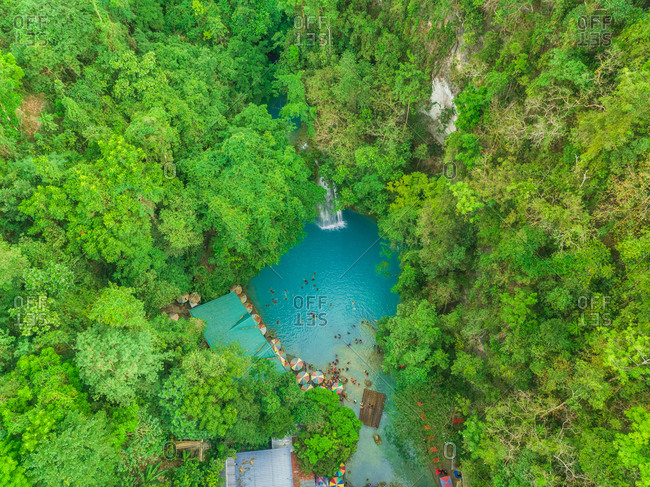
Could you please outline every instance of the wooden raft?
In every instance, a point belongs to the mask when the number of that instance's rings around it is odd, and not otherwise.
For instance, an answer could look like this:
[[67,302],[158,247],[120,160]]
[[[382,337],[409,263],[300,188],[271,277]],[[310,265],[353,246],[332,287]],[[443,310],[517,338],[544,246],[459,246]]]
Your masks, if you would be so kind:
[[359,418],[364,425],[377,428],[379,426],[383,412],[386,395],[369,389],[364,389],[362,401],[363,407],[360,411]]

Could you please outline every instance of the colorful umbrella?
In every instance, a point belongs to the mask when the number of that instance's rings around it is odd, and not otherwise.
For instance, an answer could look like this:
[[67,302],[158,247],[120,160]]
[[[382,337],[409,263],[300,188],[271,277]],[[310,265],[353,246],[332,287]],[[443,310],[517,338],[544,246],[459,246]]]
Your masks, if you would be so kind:
[[262,322],[262,318],[257,314],[252,314],[252,318],[257,322],[255,323],[260,323]]
[[259,322],[258,327],[262,334],[266,335],[267,330],[265,325]]
[[304,391],[307,391],[313,388],[313,385],[310,383],[305,384],[301,385],[301,389]]
[[278,354],[281,353],[283,353],[282,346],[281,342],[277,339],[273,339],[270,341],[272,349]]
[[291,368],[296,371],[300,370],[303,368],[304,364],[303,360],[297,357],[293,359],[292,359],[290,363],[291,364]]
[[239,294],[239,299],[240,299],[242,303],[246,303],[247,299],[247,296],[245,294],[241,294],[240,296]]
[[252,313],[253,309],[253,305],[250,303],[246,303],[245,307],[249,313]]
[[296,376],[296,382],[299,384],[305,384],[309,382],[310,378],[310,376],[308,372],[299,372]]
[[318,371],[314,371],[311,375],[311,380],[316,384],[320,384],[322,383],[324,379],[324,375],[321,371],[317,370]]
[[331,389],[333,391],[340,394],[341,393],[343,392],[343,385],[339,382],[337,381],[332,384]]
[[239,285],[237,285],[232,288],[231,289],[232,292],[234,290],[237,295],[238,293],[238,295],[242,293],[242,287]]
[[449,476],[444,476],[446,477],[441,477],[439,478],[441,485],[441,487],[453,487],[453,484]]
[[282,364],[284,368],[290,370],[290,366],[288,361],[286,359],[286,355],[283,354],[278,356],[281,364]]
[[329,484],[330,487],[343,487],[344,485],[343,479],[340,477],[334,477],[330,479]]
[[336,476],[339,477],[343,477],[343,476],[345,472],[345,464],[341,462],[339,470],[336,472]]

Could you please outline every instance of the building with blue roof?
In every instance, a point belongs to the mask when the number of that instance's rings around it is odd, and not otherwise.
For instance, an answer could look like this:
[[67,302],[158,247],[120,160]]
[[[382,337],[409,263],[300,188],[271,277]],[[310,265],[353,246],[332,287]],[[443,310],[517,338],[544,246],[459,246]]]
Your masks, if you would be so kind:
[[223,475],[226,479],[225,487],[294,487],[292,470],[291,449],[287,447],[274,449],[248,452],[241,452],[237,454],[235,459],[228,457]]

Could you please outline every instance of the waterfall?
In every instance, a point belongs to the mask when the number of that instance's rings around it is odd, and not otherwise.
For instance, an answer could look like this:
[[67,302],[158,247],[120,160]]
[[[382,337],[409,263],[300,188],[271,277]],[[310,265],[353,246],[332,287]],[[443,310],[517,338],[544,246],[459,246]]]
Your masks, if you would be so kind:
[[319,177],[317,181],[318,185],[326,189],[327,193],[324,202],[317,205],[319,216],[317,223],[320,228],[324,230],[332,230],[344,228],[346,225],[341,210],[335,211],[336,203],[336,191],[334,187],[330,188],[326,182]]

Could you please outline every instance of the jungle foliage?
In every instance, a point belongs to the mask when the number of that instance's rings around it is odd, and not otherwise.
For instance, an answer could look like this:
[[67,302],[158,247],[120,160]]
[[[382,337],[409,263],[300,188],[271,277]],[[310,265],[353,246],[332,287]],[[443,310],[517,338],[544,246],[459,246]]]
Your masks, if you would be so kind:
[[[298,242],[324,192],[315,183],[313,160],[318,158],[320,175],[338,185],[340,204],[374,216],[401,263],[399,312],[378,324],[385,370],[396,373],[402,418],[395,422],[396,439],[406,453],[425,463],[437,456],[421,446],[428,435],[456,442],[465,483],[478,486],[537,486],[650,485],[650,241],[648,207],[650,188],[650,16],[643,0],[536,2],[521,0],[432,1],[296,0],[132,0],[5,0],[0,6],[0,463],[0,484],[9,486],[132,485],[217,486],[224,459],[238,450],[266,448],[271,438],[297,432],[297,454],[304,466],[328,475],[355,450],[359,422],[323,390],[303,394],[291,379],[229,347],[208,350],[196,319],[171,320],[160,310],[181,295],[196,290],[206,301],[247,280]],[[441,145],[428,116],[432,74],[447,77],[457,92],[455,129]],[[209,462],[164,458],[163,445],[171,439],[210,439]],[[297,150],[289,135],[298,116],[310,149]],[[271,117],[264,105],[279,93],[287,98],[279,119]],[[419,413],[436,419],[431,432],[423,430]]]

